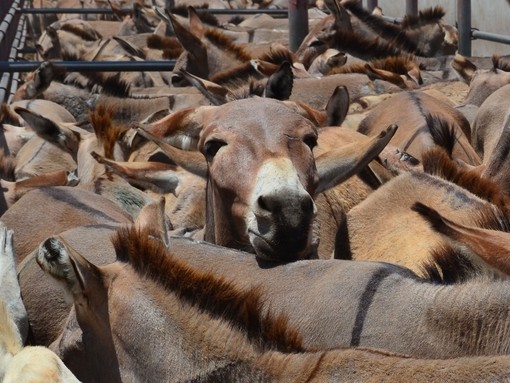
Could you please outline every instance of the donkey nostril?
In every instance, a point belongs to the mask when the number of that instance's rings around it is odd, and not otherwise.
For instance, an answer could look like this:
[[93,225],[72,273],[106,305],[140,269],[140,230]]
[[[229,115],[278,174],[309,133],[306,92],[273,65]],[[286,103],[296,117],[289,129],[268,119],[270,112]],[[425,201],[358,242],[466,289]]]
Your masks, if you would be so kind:
[[301,206],[302,210],[305,212],[309,213],[313,212],[314,208],[314,203],[312,199],[313,198],[306,198],[302,201]]
[[281,201],[276,196],[272,196],[268,195],[269,196],[260,196],[258,199],[258,203],[261,209],[265,210],[272,213],[278,213],[281,209]]

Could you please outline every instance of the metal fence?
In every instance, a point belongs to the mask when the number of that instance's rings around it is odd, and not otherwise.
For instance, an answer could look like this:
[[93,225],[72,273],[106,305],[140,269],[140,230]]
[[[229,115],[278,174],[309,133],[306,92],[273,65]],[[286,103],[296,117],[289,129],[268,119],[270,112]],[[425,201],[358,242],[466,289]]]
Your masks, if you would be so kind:
[[[0,102],[6,101],[16,88],[20,72],[33,70],[41,63],[35,62],[24,63],[17,60],[20,49],[24,48],[27,25],[27,14],[85,13],[107,14],[113,12],[109,9],[37,9],[24,7],[25,0],[0,0],[0,75]],[[307,0],[289,0],[287,10],[276,9],[260,10],[242,10],[208,9],[209,12],[217,14],[244,14],[267,13],[274,17],[289,17],[289,47],[295,51],[308,32]],[[459,32],[459,53],[466,56],[471,56],[471,42],[474,38],[502,43],[510,44],[510,37],[471,29],[471,0],[456,0],[456,10],[457,25]],[[96,71],[168,70],[172,70],[174,62],[163,61],[161,62],[67,62],[58,62],[55,64],[69,71]],[[419,13],[418,0],[406,0],[405,12],[409,15],[415,15]],[[372,9],[378,5],[378,0],[365,0],[365,7]],[[399,19],[387,18],[397,23]]]

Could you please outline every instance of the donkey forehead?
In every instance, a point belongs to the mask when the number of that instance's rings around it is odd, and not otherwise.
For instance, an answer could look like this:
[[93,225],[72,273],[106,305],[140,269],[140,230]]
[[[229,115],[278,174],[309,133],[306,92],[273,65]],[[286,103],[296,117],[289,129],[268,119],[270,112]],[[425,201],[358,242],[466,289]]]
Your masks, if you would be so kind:
[[217,108],[208,110],[203,122],[203,127],[200,142],[200,147],[212,135],[242,136],[250,140],[255,140],[261,144],[273,140],[278,140],[282,137],[286,136],[291,137],[300,137],[308,133],[317,134],[316,129],[312,122],[294,111],[283,103],[272,99],[256,98],[250,99],[234,101]]

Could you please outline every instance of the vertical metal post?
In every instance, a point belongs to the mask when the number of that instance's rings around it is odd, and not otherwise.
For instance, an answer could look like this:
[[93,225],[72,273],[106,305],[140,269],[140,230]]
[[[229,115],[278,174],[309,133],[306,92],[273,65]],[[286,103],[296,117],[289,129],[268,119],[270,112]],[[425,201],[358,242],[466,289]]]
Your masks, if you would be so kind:
[[457,20],[458,28],[459,42],[458,53],[462,55],[467,57],[471,56],[471,0],[457,0]]
[[367,9],[371,11],[376,7],[378,6],[378,0],[367,0]]
[[416,0],[406,0],[406,15],[415,16],[419,15],[418,14],[418,1]]
[[289,47],[292,52],[295,52],[297,50],[308,33],[308,4],[307,0],[289,0],[288,7],[289,36]]

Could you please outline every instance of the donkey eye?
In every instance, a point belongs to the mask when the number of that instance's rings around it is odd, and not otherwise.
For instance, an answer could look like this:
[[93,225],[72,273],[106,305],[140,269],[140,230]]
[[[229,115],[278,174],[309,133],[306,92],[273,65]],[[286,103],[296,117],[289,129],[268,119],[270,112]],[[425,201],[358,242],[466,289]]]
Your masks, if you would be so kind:
[[313,148],[317,146],[317,137],[314,135],[308,135],[303,138],[303,142],[312,150]]
[[207,159],[211,159],[216,155],[220,148],[226,145],[225,141],[211,140],[204,144],[204,155],[205,155]]

